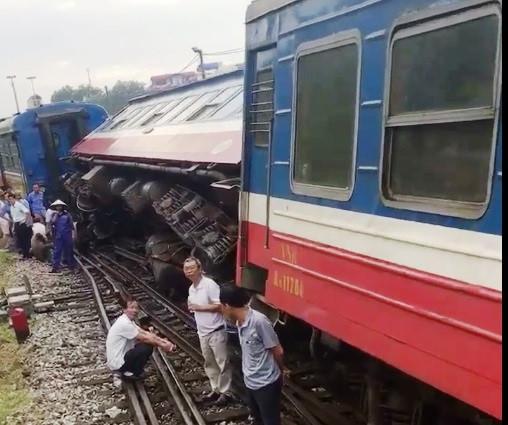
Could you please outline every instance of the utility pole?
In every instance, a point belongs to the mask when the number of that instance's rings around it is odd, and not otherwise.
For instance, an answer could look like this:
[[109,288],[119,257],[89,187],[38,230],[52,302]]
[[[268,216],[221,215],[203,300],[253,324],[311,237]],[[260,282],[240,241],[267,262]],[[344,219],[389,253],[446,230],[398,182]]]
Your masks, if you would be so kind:
[[91,87],[92,85],[92,83],[90,74],[90,70],[88,67],[86,70],[88,78],[88,86]]
[[203,81],[205,78],[205,72],[203,62],[203,51],[200,49],[196,47],[193,47],[192,50],[199,55],[200,65],[201,73]]
[[90,69],[88,68],[86,68],[86,70],[88,78],[88,86],[87,95],[87,99],[84,99],[88,101],[90,97],[91,89],[92,85],[90,73]]
[[33,95],[35,95],[34,81],[36,78],[36,76],[29,76],[25,78],[31,82],[31,84]]
[[10,80],[16,105],[17,113],[21,112],[20,111],[19,108],[19,104],[15,87],[14,80],[16,77],[16,75],[9,75],[5,77]]

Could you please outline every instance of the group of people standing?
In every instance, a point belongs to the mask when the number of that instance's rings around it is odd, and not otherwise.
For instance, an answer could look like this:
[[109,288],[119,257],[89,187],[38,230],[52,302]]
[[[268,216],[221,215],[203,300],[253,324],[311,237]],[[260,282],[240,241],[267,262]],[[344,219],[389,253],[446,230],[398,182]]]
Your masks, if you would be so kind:
[[[249,306],[250,296],[243,288],[233,285],[219,286],[215,281],[204,275],[200,260],[190,256],[183,264],[183,271],[190,283],[188,301],[188,310],[194,314],[201,349],[204,359],[204,369],[210,384],[210,391],[204,395],[203,400],[219,405],[224,405],[235,399],[231,391],[232,377],[232,369],[226,329],[226,322],[236,326],[242,353],[242,370],[249,401],[250,412],[255,425],[281,425],[280,407],[283,379],[283,350],[272,324],[267,317]],[[138,303],[132,298],[120,300],[124,312],[115,322],[109,331],[106,342],[107,361],[109,368],[113,371],[115,383],[120,385],[122,380],[136,380],[143,378],[143,369],[151,354],[154,346],[168,352],[175,350],[175,344],[156,336],[148,330],[133,323],[139,311]]]
[[69,269],[74,270],[75,262],[73,254],[73,241],[74,223],[65,203],[60,200],[56,200],[47,209],[43,189],[36,183],[26,198],[22,197],[20,192],[6,191],[0,190],[0,228],[4,238],[14,237],[17,249],[21,254],[23,259],[35,258],[40,261],[47,262],[51,261],[53,273],[59,272],[61,268],[62,258]]

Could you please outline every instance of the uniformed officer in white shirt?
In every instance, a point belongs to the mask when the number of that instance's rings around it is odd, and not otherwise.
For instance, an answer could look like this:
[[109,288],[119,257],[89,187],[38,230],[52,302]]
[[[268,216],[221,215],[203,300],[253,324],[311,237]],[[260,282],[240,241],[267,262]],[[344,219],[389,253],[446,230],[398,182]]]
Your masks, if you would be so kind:
[[184,275],[192,282],[189,288],[188,306],[190,311],[194,314],[201,348],[204,359],[204,368],[211,386],[211,392],[205,395],[204,399],[208,401],[214,401],[219,405],[227,403],[231,397],[230,391],[232,378],[232,373],[227,346],[227,336],[224,319],[221,313],[220,298],[220,289],[216,282],[203,275],[202,265],[196,257],[189,257],[183,264]]

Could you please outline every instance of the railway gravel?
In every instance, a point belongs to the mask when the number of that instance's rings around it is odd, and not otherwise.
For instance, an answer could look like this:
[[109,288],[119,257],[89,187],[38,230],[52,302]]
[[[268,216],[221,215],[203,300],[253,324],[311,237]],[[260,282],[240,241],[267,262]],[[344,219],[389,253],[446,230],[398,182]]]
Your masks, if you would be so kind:
[[29,260],[17,262],[7,277],[9,287],[23,285],[25,275],[30,280],[34,295],[44,298],[77,294],[78,298],[70,297],[65,304],[58,304],[53,312],[34,314],[31,324],[31,336],[23,345],[21,352],[23,359],[23,373],[32,400],[29,406],[11,417],[6,418],[6,425],[84,425],[113,423],[121,425],[131,424],[131,418],[123,392],[113,386],[111,376],[105,368],[104,334],[97,318],[93,303],[84,301],[87,286],[80,276],[68,273],[50,274],[50,266]]

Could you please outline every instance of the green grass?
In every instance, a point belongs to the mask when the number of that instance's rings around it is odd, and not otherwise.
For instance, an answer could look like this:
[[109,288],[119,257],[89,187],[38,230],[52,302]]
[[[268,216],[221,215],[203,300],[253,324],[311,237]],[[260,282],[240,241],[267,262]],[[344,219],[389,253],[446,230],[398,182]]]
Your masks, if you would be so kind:
[[6,274],[10,268],[10,266],[14,264],[15,260],[11,252],[0,251],[0,294],[3,294],[3,290],[7,284]]
[[[8,425],[6,419],[10,415],[12,415],[22,407],[29,403],[30,399],[27,390],[24,386],[22,372],[22,355],[19,349],[13,330],[9,327],[7,323],[0,323],[0,425]],[[12,254],[0,251],[0,293],[3,293],[3,289],[7,284],[7,275],[15,261]]]

